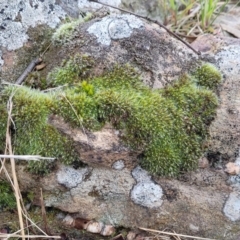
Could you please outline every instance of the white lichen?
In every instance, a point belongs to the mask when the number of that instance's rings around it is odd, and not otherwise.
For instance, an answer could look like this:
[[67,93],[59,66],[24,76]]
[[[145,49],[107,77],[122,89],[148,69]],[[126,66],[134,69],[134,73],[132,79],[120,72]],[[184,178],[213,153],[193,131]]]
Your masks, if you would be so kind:
[[112,168],[116,170],[120,170],[124,169],[125,165],[124,161],[123,160],[119,160],[115,162],[114,162],[112,166]]
[[39,24],[47,24],[49,27],[54,28],[60,23],[61,19],[65,18],[66,13],[64,11],[60,6],[55,3],[55,0],[31,1],[25,1],[17,0],[13,1],[3,0],[0,3],[0,24],[1,28],[0,41],[0,46],[7,48],[9,50],[15,50],[23,46],[23,45],[29,38],[27,34],[28,28],[37,26]]
[[156,207],[160,207],[161,206],[163,202],[161,199],[163,195],[163,193],[162,188],[151,180],[151,177],[147,171],[138,166],[132,171],[132,175],[137,182],[137,183],[133,188],[130,195],[133,202],[140,205],[150,208]]
[[119,39],[126,38],[130,37],[134,28],[139,28],[143,27],[143,23],[141,20],[134,16],[125,14],[126,15],[114,16],[110,16],[104,17],[101,21],[97,22],[96,22],[87,29],[88,33],[95,35],[99,43],[109,46],[111,44],[111,40],[114,39],[114,40]]
[[240,220],[240,193],[236,192],[231,192],[227,200],[223,209],[224,214],[232,221],[235,221]]
[[61,184],[70,189],[76,187],[84,180],[85,176],[89,173],[90,169],[88,168],[75,169],[69,166],[61,166],[60,170],[57,173],[57,180],[59,184]]

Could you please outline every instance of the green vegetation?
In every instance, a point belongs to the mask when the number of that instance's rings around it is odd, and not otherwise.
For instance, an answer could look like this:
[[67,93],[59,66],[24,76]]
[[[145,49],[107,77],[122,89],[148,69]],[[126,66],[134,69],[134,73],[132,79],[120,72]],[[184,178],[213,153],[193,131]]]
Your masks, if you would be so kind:
[[[203,151],[202,146],[208,135],[208,126],[214,117],[216,108],[218,104],[217,97],[211,89],[215,90],[221,76],[213,66],[205,65],[195,71],[192,77],[184,76],[173,84],[163,89],[157,90],[150,89],[142,84],[135,71],[129,67],[118,67],[101,77],[81,81],[82,69],[74,63],[73,58],[68,61],[63,69],[57,68],[51,73],[52,85],[56,86],[63,85],[69,85],[63,90],[59,90],[52,93],[43,93],[20,86],[13,97],[14,105],[13,119],[15,123],[14,146],[16,154],[39,154],[43,156],[55,157],[69,164],[78,159],[73,146],[72,142],[47,123],[47,119],[50,114],[55,114],[61,116],[74,127],[85,128],[92,130],[100,129],[106,122],[110,122],[117,129],[121,130],[123,134],[122,139],[127,145],[142,152],[140,164],[152,173],[157,175],[176,176],[182,171],[194,169]],[[54,162],[30,162],[30,170],[36,173],[48,173],[54,165]],[[7,88],[4,92],[8,97],[14,88]]]
[[13,193],[12,189],[9,183],[5,181],[1,180],[0,181],[0,210],[12,210],[16,208],[16,204],[15,197]]
[[164,24],[172,28],[172,30],[180,34],[189,36],[193,35],[194,36],[201,34],[205,32],[213,32],[213,25],[214,21],[219,14],[222,13],[226,5],[230,1],[208,0],[200,0],[196,1],[192,0],[182,0],[178,1],[172,0],[168,1],[164,0],[159,0],[159,4],[164,14]]
[[84,55],[81,56],[78,54],[71,58],[67,61],[63,61],[62,66],[62,67],[55,68],[48,76],[48,81],[53,83],[54,86],[60,86],[65,84],[70,85],[71,85],[80,81],[79,80],[89,77],[91,68],[93,64],[93,60],[90,56]]
[[73,39],[75,35],[75,31],[77,31],[78,26],[84,22],[89,21],[92,17],[92,16],[89,12],[84,18],[80,18],[76,20],[72,20],[68,19],[67,22],[59,26],[57,30],[55,32],[52,37],[53,42],[56,44],[63,44],[67,43]]
[[[12,126],[13,142],[14,152],[21,155],[39,155],[49,157],[54,157],[65,163],[70,163],[78,159],[77,155],[72,146],[73,143],[66,137],[62,135],[54,128],[47,123],[47,121],[53,107],[54,103],[50,94],[44,94],[39,91],[30,89],[26,87],[12,88],[13,87],[5,89],[2,98],[6,100],[2,102],[1,108],[6,107],[6,103],[10,94],[14,92],[13,104],[14,102],[13,113],[14,126]],[[45,160],[36,162],[35,161],[29,162],[29,168],[33,173],[44,174],[50,172],[54,166],[54,162]],[[6,111],[1,116],[1,125],[4,125],[4,121],[6,121]],[[4,131],[0,131],[0,139],[4,139],[6,129],[6,125]],[[2,151],[5,146],[3,144],[0,148]],[[4,144],[4,141],[0,142]]]
[[193,75],[196,79],[198,84],[212,90],[216,90],[217,86],[221,83],[221,79],[222,79],[221,75],[217,69],[210,64],[206,64],[196,70]]

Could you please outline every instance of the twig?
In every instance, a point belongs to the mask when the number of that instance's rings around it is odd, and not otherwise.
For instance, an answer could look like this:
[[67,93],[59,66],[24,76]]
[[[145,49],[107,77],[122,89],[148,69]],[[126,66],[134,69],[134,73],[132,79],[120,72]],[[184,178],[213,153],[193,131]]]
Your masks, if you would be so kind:
[[42,59],[41,58],[37,58],[32,61],[31,62],[24,71],[21,75],[17,80],[15,84],[20,85],[21,85],[30,72],[34,69],[36,65],[42,62]]
[[42,58],[46,52],[50,47],[52,44],[52,42],[51,42],[44,51],[44,52],[40,54],[41,59]]
[[30,63],[21,75],[17,80],[15,83],[15,84],[20,85],[24,82],[25,79],[28,75],[35,67],[37,65],[42,62],[42,58],[46,52],[50,47],[52,45],[52,41],[43,52],[39,55],[41,56],[31,61]]
[[214,240],[216,239],[205,238],[193,236],[180,234],[168,232],[162,231],[151,229],[146,228],[138,227],[141,231],[142,230],[149,232],[152,232],[164,234],[172,236],[176,236],[188,238],[194,239],[205,240]]
[[90,0],[88,1],[93,2],[101,4],[105,6],[113,8],[123,12],[125,12],[136,16],[147,20],[153,22],[157,24],[161,27],[165,29],[168,33],[172,35],[187,46],[189,48],[196,53],[196,54],[201,55],[201,52],[200,52],[195,49],[188,43],[182,39],[177,35],[162,24],[159,21],[151,19],[151,18],[140,15],[127,10],[125,10],[121,8],[117,7],[104,3],[100,2],[97,0]]

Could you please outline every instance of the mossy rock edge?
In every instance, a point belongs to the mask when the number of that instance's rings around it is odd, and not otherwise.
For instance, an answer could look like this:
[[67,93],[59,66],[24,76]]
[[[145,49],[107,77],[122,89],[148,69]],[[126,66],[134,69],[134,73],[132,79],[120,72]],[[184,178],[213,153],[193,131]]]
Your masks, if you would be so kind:
[[[52,126],[48,125],[48,117],[52,114],[59,115],[74,127],[85,128],[89,130],[100,130],[106,122],[110,122],[117,129],[123,131],[122,139],[129,147],[142,151],[140,164],[154,175],[177,176],[183,171],[187,171],[196,168],[198,159],[206,149],[202,147],[208,136],[208,126],[214,118],[218,104],[217,96],[214,92],[221,79],[219,72],[212,65],[204,65],[191,76],[182,76],[179,80],[163,89],[153,90],[143,84],[134,70],[127,66],[118,67],[102,76],[84,80],[84,72],[86,68],[81,66],[85,58],[80,58],[80,64],[78,55],[64,64],[63,68],[57,68],[50,73],[48,81],[55,87],[64,86],[58,90],[44,93],[40,91],[24,87],[8,87],[2,93],[3,97],[0,106],[1,117],[0,122],[1,127],[0,140],[4,142],[6,122],[6,103],[11,93],[15,91],[13,99],[14,106],[13,111],[13,118],[15,126],[13,133],[15,154],[39,154],[43,156],[55,157],[65,163],[70,164],[80,159],[74,148],[74,144],[72,140],[61,134]],[[54,166],[54,162],[31,162],[29,168],[33,173],[48,173]],[[0,147],[2,151],[4,144]]]

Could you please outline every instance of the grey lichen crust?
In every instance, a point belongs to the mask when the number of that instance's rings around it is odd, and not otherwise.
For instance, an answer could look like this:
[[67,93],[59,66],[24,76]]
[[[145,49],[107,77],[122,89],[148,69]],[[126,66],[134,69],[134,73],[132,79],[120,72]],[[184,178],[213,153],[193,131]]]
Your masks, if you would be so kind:
[[132,172],[132,174],[137,183],[133,188],[131,191],[131,198],[134,203],[150,208],[159,207],[161,206],[163,202],[161,199],[163,195],[163,193],[162,188],[151,180],[151,177],[147,171],[138,166]]
[[87,31],[91,34],[95,35],[97,37],[97,41],[102,44],[105,45],[109,46],[111,44],[111,40],[121,39],[130,37],[134,28],[139,28],[143,27],[143,22],[139,19],[132,15],[129,15],[125,14],[127,15],[114,16],[114,17],[110,16],[104,17],[100,22],[96,22],[92,25],[89,27]]
[[240,193],[238,192],[231,192],[229,196],[227,201],[223,209],[223,213],[232,221],[235,221],[240,220]]
[[29,27],[34,27],[38,24],[47,24],[49,27],[54,28],[60,22],[62,18],[65,18],[66,13],[59,5],[55,4],[55,0],[29,1],[30,0],[25,1],[17,0],[13,1],[3,0],[0,3],[0,24],[1,28],[0,41],[0,46],[5,47],[9,50],[14,50],[20,48],[28,39],[27,31]]
[[123,160],[119,160],[115,162],[114,162],[112,166],[113,169],[116,170],[121,170],[125,168],[125,164]]
[[70,189],[75,187],[82,182],[87,174],[89,173],[90,169],[88,168],[82,168],[77,170],[69,166],[61,166],[60,170],[57,173],[57,180],[59,184],[61,184]]

